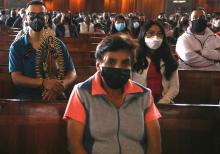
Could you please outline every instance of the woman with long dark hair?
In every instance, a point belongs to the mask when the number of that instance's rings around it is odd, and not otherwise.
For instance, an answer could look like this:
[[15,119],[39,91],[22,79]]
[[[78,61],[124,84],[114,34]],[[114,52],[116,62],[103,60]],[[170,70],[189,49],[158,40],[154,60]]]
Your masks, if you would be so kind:
[[111,29],[109,33],[112,34],[119,33],[117,32],[129,34],[130,32],[127,26],[126,20],[124,16],[122,15],[117,15],[115,18],[115,20],[112,24],[112,25]]
[[166,38],[164,29],[158,21],[149,20],[144,23],[141,29],[138,39],[140,48],[137,54],[137,58],[136,62],[133,67],[133,79],[143,85],[151,89],[156,104],[157,103],[163,103],[167,104],[172,102],[173,98],[178,94],[179,90],[179,81],[178,72],[177,67],[178,69],[178,64],[171,52]]

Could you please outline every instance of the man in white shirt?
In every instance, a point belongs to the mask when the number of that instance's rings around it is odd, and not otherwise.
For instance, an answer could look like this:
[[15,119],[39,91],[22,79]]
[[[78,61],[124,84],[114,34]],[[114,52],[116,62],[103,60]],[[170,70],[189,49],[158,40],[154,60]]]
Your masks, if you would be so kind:
[[205,12],[202,10],[194,10],[191,14],[189,26],[187,29],[187,31],[180,36],[177,41],[176,47],[176,51],[182,61],[186,64],[192,67],[206,67],[216,65],[216,61],[220,61],[220,37],[219,37],[212,32],[207,26],[207,21]]
[[91,21],[89,16],[87,16],[84,18],[84,22],[80,23],[80,33],[93,33],[94,31],[94,25]]

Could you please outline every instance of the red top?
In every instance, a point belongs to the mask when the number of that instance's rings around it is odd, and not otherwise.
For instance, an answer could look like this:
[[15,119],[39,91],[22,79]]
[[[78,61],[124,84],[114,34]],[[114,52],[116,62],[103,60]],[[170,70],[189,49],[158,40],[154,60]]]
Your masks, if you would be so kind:
[[[162,84],[162,76],[160,72],[158,72],[155,64],[151,59],[151,62],[148,69],[147,78],[147,87],[151,89],[153,97],[156,98],[158,98],[158,95],[160,99],[161,98],[163,89]],[[150,55],[149,57],[151,58]]]
[[220,31],[216,33],[219,37],[220,35]]

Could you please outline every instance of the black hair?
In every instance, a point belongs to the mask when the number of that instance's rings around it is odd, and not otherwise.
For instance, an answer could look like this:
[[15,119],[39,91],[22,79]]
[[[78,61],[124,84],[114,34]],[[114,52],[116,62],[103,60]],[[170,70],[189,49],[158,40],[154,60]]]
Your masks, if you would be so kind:
[[114,23],[113,21],[111,29],[110,34],[113,34],[118,33],[118,32],[115,27],[115,22],[119,19],[120,19],[124,20],[125,24],[126,25],[124,30],[120,32],[125,33],[130,33],[129,29],[128,29],[125,17],[122,15],[117,15],[115,18]]
[[40,5],[45,7],[46,8],[45,2],[44,4],[41,0],[33,0],[29,2],[26,4],[26,9],[31,5]]
[[135,53],[138,46],[137,44],[130,36],[123,33],[119,33],[111,35],[110,35],[104,38],[98,45],[96,49],[95,56],[96,60],[101,61],[102,61],[105,53],[108,52],[116,52],[120,50],[126,50],[131,56],[131,60],[132,64],[134,63],[135,59]]
[[145,33],[149,30],[152,25],[157,25],[160,29],[163,35],[163,40],[161,46],[156,50],[155,51],[152,56],[152,60],[153,60],[156,66],[158,72],[160,72],[160,63],[161,59],[164,63],[165,65],[165,70],[164,74],[166,79],[169,80],[173,72],[178,68],[178,64],[176,60],[172,54],[169,46],[168,43],[167,39],[165,35],[165,32],[162,26],[158,21],[148,20],[142,25],[138,38],[138,40],[140,47],[137,54],[137,60],[135,64],[133,65],[133,69],[135,72],[139,72],[142,73],[144,69],[146,69],[148,66],[148,62],[146,58],[147,54],[151,52],[150,51],[151,49],[146,46],[145,41]]
[[[128,25],[129,26],[127,26],[131,34],[134,38],[137,38],[139,34],[141,26],[141,24],[138,17],[136,16],[132,16],[129,20]],[[137,21],[139,23],[139,27],[138,28],[134,28],[134,27],[133,23]]]

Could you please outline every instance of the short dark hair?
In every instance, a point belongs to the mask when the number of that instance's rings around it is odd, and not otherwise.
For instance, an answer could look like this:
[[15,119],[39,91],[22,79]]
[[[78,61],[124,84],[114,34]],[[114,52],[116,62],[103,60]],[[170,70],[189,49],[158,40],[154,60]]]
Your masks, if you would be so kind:
[[41,0],[33,0],[29,2],[26,4],[26,9],[31,5],[40,5],[45,7],[46,8],[45,2],[44,4]]
[[102,61],[105,53],[108,52],[117,52],[119,50],[126,50],[131,56],[131,60],[132,64],[134,63],[135,59],[135,53],[138,46],[138,45],[129,35],[122,33],[118,33],[116,34],[110,35],[103,39],[98,45],[96,49],[95,56],[96,60],[101,61]]

